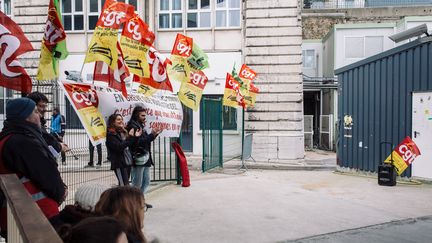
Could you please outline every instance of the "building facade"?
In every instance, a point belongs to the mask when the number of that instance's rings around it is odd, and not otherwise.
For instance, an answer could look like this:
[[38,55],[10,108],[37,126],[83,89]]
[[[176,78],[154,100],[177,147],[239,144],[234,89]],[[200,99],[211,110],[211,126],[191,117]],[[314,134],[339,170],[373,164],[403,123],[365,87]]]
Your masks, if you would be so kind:
[[[258,73],[256,83],[260,90],[256,106],[247,110],[245,117],[245,128],[247,133],[254,133],[252,149],[252,157],[259,161],[281,162],[304,157],[303,142],[303,115],[301,65],[301,23],[299,2],[295,0],[280,1],[272,0],[260,1],[256,0],[124,0],[129,4],[134,5],[137,13],[147,22],[156,35],[155,47],[163,54],[169,55],[177,33],[181,33],[193,38],[209,56],[210,68],[206,71],[209,81],[203,95],[211,97],[222,97],[224,90],[226,72],[230,72],[235,64],[238,69],[244,62]],[[90,81],[93,70],[92,64],[82,65],[86,51],[104,1],[100,0],[59,0],[62,11],[63,22],[67,33],[67,44],[70,56],[60,63],[60,80],[65,78],[64,71],[81,71],[83,80]],[[48,0],[11,0],[11,16],[22,28],[36,50],[40,50],[40,44],[47,13]],[[225,152],[232,156],[241,155],[242,110],[224,107],[224,144]],[[199,117],[201,111],[193,112],[185,109],[184,138],[190,137],[185,149],[196,155],[201,154],[201,133]],[[34,76],[37,70],[39,53],[36,51],[25,56],[22,60],[29,73]],[[58,103],[66,102],[61,94]],[[174,88],[178,89],[180,85],[173,82]]]

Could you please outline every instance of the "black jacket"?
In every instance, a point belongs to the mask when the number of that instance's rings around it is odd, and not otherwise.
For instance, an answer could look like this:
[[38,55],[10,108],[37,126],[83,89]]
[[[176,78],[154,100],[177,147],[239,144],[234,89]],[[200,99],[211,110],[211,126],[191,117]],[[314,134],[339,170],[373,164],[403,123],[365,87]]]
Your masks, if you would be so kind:
[[49,150],[48,145],[42,137],[42,130],[34,124],[24,121],[13,121],[5,120],[4,127],[0,135],[0,140],[9,135],[11,135],[5,143],[1,154],[1,158],[6,168],[11,171],[22,175],[26,177],[30,180],[42,191],[50,198],[61,204],[63,202],[66,188],[58,170],[56,160]]
[[125,161],[124,155],[124,151],[127,147],[131,147],[135,143],[137,139],[134,137],[129,137],[124,140],[122,139],[120,134],[116,132],[112,132],[108,131],[107,134],[106,140],[106,144],[109,156],[109,160],[111,163],[111,170],[114,170],[118,168],[124,168],[128,167],[128,166]]
[[133,128],[136,132],[137,129],[142,129],[142,134],[139,138],[137,142],[131,147],[132,149],[132,155],[133,157],[142,153],[145,151],[149,152],[149,159],[145,165],[143,166],[148,167],[149,167],[155,164],[154,163],[152,159],[151,148],[151,142],[155,140],[156,136],[155,137],[152,133],[148,134],[145,131],[143,125],[138,122],[134,120],[130,120],[127,126],[127,130],[129,131]]

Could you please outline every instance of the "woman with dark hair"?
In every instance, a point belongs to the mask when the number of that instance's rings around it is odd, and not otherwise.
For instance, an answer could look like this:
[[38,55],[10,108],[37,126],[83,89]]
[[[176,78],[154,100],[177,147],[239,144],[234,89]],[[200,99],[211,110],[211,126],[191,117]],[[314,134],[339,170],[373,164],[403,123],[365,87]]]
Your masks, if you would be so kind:
[[128,185],[129,181],[130,167],[132,163],[132,156],[129,150],[129,147],[136,143],[138,139],[142,133],[142,129],[131,129],[128,133],[124,127],[123,118],[120,114],[112,114],[108,119],[107,131],[106,144],[111,164],[111,170],[113,170],[118,180],[120,186]]
[[128,243],[124,228],[120,222],[116,219],[112,217],[103,216],[105,217],[90,217],[81,221],[81,222],[72,227],[71,225],[65,225],[60,229],[59,234],[62,239],[65,243]]
[[106,216],[111,216],[117,219],[123,226],[125,230],[129,243],[146,243],[147,241],[143,234],[144,218],[144,213],[146,209],[144,196],[138,188],[127,186],[122,187],[117,187],[111,188],[103,192],[98,202],[95,207],[95,214]]
[[[140,129],[142,133],[137,143],[136,143],[131,147],[132,149],[133,162],[131,174],[132,180],[132,185],[140,189],[144,193],[145,193],[150,183],[150,169],[152,165],[154,165],[152,158],[151,151],[151,142],[157,137],[161,130],[157,128],[153,129],[149,135],[144,129],[146,118],[146,113],[144,108],[140,106],[136,106],[132,112],[132,116],[128,123],[127,128],[128,131]],[[152,208],[152,205],[148,204],[147,205],[148,208]]]

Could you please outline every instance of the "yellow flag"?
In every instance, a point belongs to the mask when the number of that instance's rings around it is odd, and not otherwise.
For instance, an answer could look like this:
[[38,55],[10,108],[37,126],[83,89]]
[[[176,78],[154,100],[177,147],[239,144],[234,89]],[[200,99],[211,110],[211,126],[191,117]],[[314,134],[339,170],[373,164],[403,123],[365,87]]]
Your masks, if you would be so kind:
[[239,89],[240,85],[238,81],[233,78],[229,73],[227,73],[226,80],[225,91],[224,89],[223,104],[224,106],[228,106],[236,108],[240,105],[239,104],[241,97],[239,97]]
[[[51,51],[48,50],[43,41],[41,47],[40,59],[39,66],[36,79],[41,80],[52,80],[56,78],[57,78],[56,72],[58,74],[58,70],[54,70],[53,65],[54,59]],[[58,69],[58,65],[56,65],[57,69]]]
[[182,83],[187,83],[189,80],[190,71],[191,71],[186,58],[176,55],[171,55],[171,60],[172,64],[167,66],[168,75],[170,79],[170,80],[174,80],[178,81]]
[[191,77],[190,82],[186,82],[182,83],[178,94],[179,100],[186,106],[192,109],[192,110],[197,111],[200,104],[200,101],[202,97],[202,93],[208,81],[208,79],[202,71],[198,71],[196,72],[191,72]]
[[152,95],[158,91],[158,89],[156,89],[148,85],[140,84],[138,87],[137,92],[146,96],[147,97],[149,97],[154,96]]
[[118,29],[106,28],[97,26],[94,32],[94,34],[89,47],[84,63],[88,63],[98,61],[102,61],[109,65],[114,71],[117,67],[117,61],[118,57],[117,50],[117,39]]

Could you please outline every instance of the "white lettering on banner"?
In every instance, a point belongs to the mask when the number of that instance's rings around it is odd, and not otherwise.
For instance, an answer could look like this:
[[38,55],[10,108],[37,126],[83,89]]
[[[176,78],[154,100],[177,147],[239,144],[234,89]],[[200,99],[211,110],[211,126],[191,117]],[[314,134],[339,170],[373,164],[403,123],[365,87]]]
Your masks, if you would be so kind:
[[242,71],[242,76],[248,79],[253,80],[255,78],[255,74],[251,72],[246,69],[245,69],[243,70]]
[[55,43],[57,39],[58,39],[62,37],[62,31],[55,26],[50,20],[47,20],[46,25],[46,30],[44,33],[44,38],[46,41],[47,39],[49,43]]
[[185,55],[184,54],[188,56],[190,56],[191,48],[187,45],[183,43],[179,42],[177,45],[177,49],[181,55]]
[[142,36],[140,32],[139,34],[139,25],[138,25],[134,22],[130,21],[128,24],[127,29],[129,32],[129,33],[133,34],[133,38],[138,41],[141,40]]
[[21,43],[19,39],[11,34],[9,30],[4,26],[0,24],[0,46],[6,45],[5,49],[4,50],[2,54],[1,52],[0,65],[0,73],[6,76],[11,78],[19,76],[23,73],[19,72],[13,72],[9,70],[9,67],[22,67],[21,63],[19,61],[15,60],[12,61],[8,64],[6,63],[10,57],[14,55],[14,54],[18,49]]
[[405,144],[399,147],[399,152],[401,153],[403,160],[411,164],[416,157],[416,155],[412,153],[412,152]]
[[196,85],[201,84],[203,87],[205,84],[205,77],[201,75],[198,73],[193,73],[192,75],[192,79],[191,79],[194,84]]
[[231,78],[229,81],[229,86],[234,87],[232,88],[237,89],[239,85],[236,83],[235,84]]
[[123,12],[112,11],[107,14],[107,15],[102,17],[102,20],[105,26],[108,27],[109,27],[115,24],[119,25],[120,23],[120,19],[124,18],[127,15]]
[[162,82],[166,80],[167,78],[166,70],[164,66],[165,58],[162,59],[161,55],[157,50],[152,47],[151,47],[147,53],[147,58],[148,62],[152,65],[151,70],[151,75],[154,81],[158,82]]

